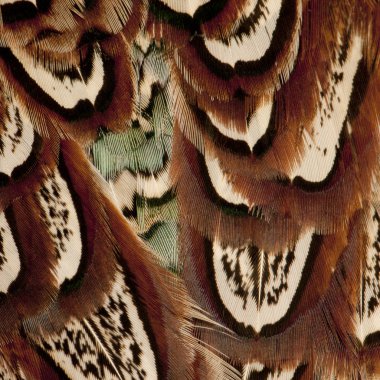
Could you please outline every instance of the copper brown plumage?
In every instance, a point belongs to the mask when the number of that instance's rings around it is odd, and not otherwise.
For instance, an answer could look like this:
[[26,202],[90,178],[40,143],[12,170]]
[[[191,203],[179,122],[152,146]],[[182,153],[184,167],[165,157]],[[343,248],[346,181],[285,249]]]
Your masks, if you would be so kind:
[[19,379],[60,378],[127,379],[132,378],[209,379],[375,379],[379,376],[378,336],[380,328],[379,213],[379,74],[380,8],[377,1],[315,0],[121,0],[7,1],[0,1],[1,18],[0,35],[0,373],[3,378]]

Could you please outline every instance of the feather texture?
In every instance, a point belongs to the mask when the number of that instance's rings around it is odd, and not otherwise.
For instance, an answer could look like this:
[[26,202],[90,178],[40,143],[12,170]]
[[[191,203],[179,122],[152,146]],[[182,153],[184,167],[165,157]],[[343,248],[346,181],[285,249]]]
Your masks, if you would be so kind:
[[380,54],[380,6],[377,0],[96,0],[2,0],[0,4],[0,375],[3,379],[224,379],[239,380],[376,379],[380,376],[380,206],[379,193],[380,167]]

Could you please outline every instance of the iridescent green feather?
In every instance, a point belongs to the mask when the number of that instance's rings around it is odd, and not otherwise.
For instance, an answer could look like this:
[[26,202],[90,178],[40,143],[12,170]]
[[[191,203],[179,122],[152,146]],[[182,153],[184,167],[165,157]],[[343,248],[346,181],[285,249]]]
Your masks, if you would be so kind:
[[91,156],[95,165],[103,176],[109,181],[114,190],[115,195],[124,214],[129,220],[136,231],[158,256],[163,265],[173,271],[178,271],[177,260],[177,205],[175,196],[168,181],[164,182],[165,188],[150,190],[163,193],[158,197],[147,196],[141,188],[141,184],[150,179],[162,179],[169,169],[172,150],[172,143],[173,121],[168,91],[169,70],[162,49],[154,44],[149,44],[142,36],[133,48],[133,61],[136,75],[138,82],[135,117],[130,121],[130,128],[122,134],[102,133],[91,148]]

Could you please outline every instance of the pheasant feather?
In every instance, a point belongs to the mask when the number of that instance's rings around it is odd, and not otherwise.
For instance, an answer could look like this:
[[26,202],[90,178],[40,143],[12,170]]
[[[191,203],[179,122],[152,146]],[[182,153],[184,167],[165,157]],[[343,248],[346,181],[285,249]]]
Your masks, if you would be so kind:
[[380,375],[380,191],[380,114],[380,7],[378,1],[318,0],[46,0],[0,0],[0,377],[6,379],[264,379],[268,380],[313,379],[377,379]]

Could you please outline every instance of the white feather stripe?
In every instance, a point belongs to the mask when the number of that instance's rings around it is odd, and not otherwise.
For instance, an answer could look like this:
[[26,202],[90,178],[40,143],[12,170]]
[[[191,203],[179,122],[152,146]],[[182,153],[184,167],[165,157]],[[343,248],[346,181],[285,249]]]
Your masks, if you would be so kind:
[[135,42],[136,46],[138,46],[141,50],[144,56],[143,55],[142,59],[145,59],[151,42],[150,38],[148,37],[146,33],[142,32],[137,35],[134,42]]
[[16,279],[19,274],[21,269],[20,254],[17,248],[12,232],[11,228],[8,223],[3,211],[0,215],[0,292],[7,293],[9,287]]
[[0,355],[0,379],[3,380],[26,380],[26,378],[21,369],[15,369],[10,366],[2,355]]
[[[157,78],[150,73],[145,70],[144,69],[143,74],[143,75],[140,81],[139,79],[139,98],[138,98],[140,110],[143,110],[149,106],[149,103],[151,99],[152,93],[152,87],[157,80]],[[145,65],[144,68],[145,69]]]
[[132,210],[134,207],[134,196],[136,192],[137,180],[135,176],[129,170],[124,170],[116,179],[112,184],[112,189],[114,193],[120,208],[122,210],[125,208]]
[[248,1],[243,9],[242,13],[242,17],[243,21],[246,17],[247,18],[253,13],[259,2],[259,0],[251,0],[249,1]]
[[[292,380],[296,372],[297,368],[292,369],[277,369],[268,371],[265,377],[266,378],[262,377],[263,380]],[[258,375],[267,368],[262,364],[257,362],[255,363],[250,363],[244,366],[243,373],[243,380],[249,380],[253,374]]]
[[228,246],[223,248],[216,239],[213,244],[213,262],[216,286],[222,303],[236,321],[246,327],[251,326],[256,332],[260,332],[264,325],[273,325],[286,315],[297,291],[309,253],[312,240],[312,232],[305,232],[297,242],[294,249],[275,254],[269,254],[260,250],[252,251],[249,246],[234,248]]
[[121,209],[126,207],[131,210],[134,206],[134,196],[136,193],[141,196],[147,198],[160,198],[171,188],[171,184],[169,176],[169,169],[166,165],[164,169],[157,173],[148,175],[138,173],[134,175],[127,170],[123,171],[112,184],[112,187]]
[[230,203],[235,205],[244,204],[250,207],[252,206],[247,198],[242,196],[240,193],[236,192],[229,180],[227,175],[223,171],[220,165],[218,158],[212,156],[206,149],[205,154],[205,162],[211,182],[215,190],[220,197]]
[[9,103],[7,107],[7,111],[4,116],[4,123],[3,130],[0,134],[0,172],[10,176],[15,168],[23,164],[27,160],[31,153],[34,139],[35,138],[34,133],[33,126],[28,116],[19,108],[16,100],[10,98]]
[[[21,0],[0,0],[0,5],[11,4],[18,3],[16,2],[21,2]],[[35,0],[22,0],[23,2],[27,2],[31,3],[35,6],[37,7],[37,1]]]
[[[164,88],[169,75],[168,69],[165,63],[165,59],[159,50],[151,45],[147,46],[151,46],[151,50],[142,57],[140,58],[140,62],[138,61],[138,57],[134,57],[137,64],[136,71],[138,79],[139,104],[141,109],[147,108],[152,97],[152,85],[157,84]],[[142,55],[141,51],[136,49],[134,54],[137,55],[136,51]]]
[[137,192],[138,194],[147,198],[160,198],[170,189],[171,185],[169,175],[169,169],[166,165],[163,170],[158,173],[149,175],[150,176],[138,174],[136,175],[137,179]]
[[52,72],[48,70],[38,61],[22,50],[11,49],[12,53],[18,60],[26,72],[33,81],[48,95],[58,104],[62,107],[68,109],[72,109],[82,100],[88,100],[94,105],[98,95],[104,84],[105,74],[102,55],[98,46],[95,46],[92,61],[90,64],[92,69],[91,73],[85,82],[78,66],[79,79],[73,79],[66,75],[61,79]]
[[213,39],[205,39],[205,43],[206,47],[210,53],[221,62],[234,66],[239,61],[247,62],[252,61],[256,61],[263,57],[271,45],[273,36],[279,17],[282,4],[282,0],[268,0],[266,3],[265,10],[259,19],[255,28],[252,28],[249,34],[238,38],[231,38],[227,44],[219,40]]
[[76,209],[69,189],[67,183],[61,176],[57,168],[54,173],[44,182],[42,187],[38,194],[38,198],[41,206],[42,212],[41,217],[49,232],[55,249],[55,253],[57,260],[57,265],[55,269],[55,273],[59,286],[66,280],[72,279],[76,274],[80,264],[82,253],[82,241],[79,222]]
[[[305,154],[299,164],[291,171],[290,178],[294,179],[297,175],[310,182],[319,182],[324,180],[332,170],[339,145],[339,139],[347,116],[348,108],[353,88],[353,81],[360,61],[362,57],[362,38],[355,34],[352,40],[350,48],[345,61],[342,65],[337,62],[331,67],[331,75],[327,91],[323,92],[320,87],[320,105],[311,127],[312,134],[305,129],[303,131],[303,137],[306,148]],[[343,53],[341,50],[337,52],[337,56]]]
[[270,100],[257,107],[251,116],[247,125],[246,131],[239,131],[234,127],[233,122],[229,123],[232,125],[225,125],[219,121],[217,117],[211,112],[207,112],[208,117],[214,126],[225,136],[234,140],[238,140],[245,141],[250,148],[252,150],[255,145],[258,141],[266,132],[268,128],[270,120],[272,110],[273,106],[273,100]]
[[356,335],[362,344],[369,335],[380,332],[380,216],[374,208],[371,212],[371,216],[367,222],[367,228],[366,232],[368,240],[365,261],[361,268],[361,279],[358,312],[356,318]]
[[185,13],[191,16],[193,16],[199,7],[211,1],[209,0],[161,0],[162,3],[168,6],[168,7],[176,12],[181,13]]

